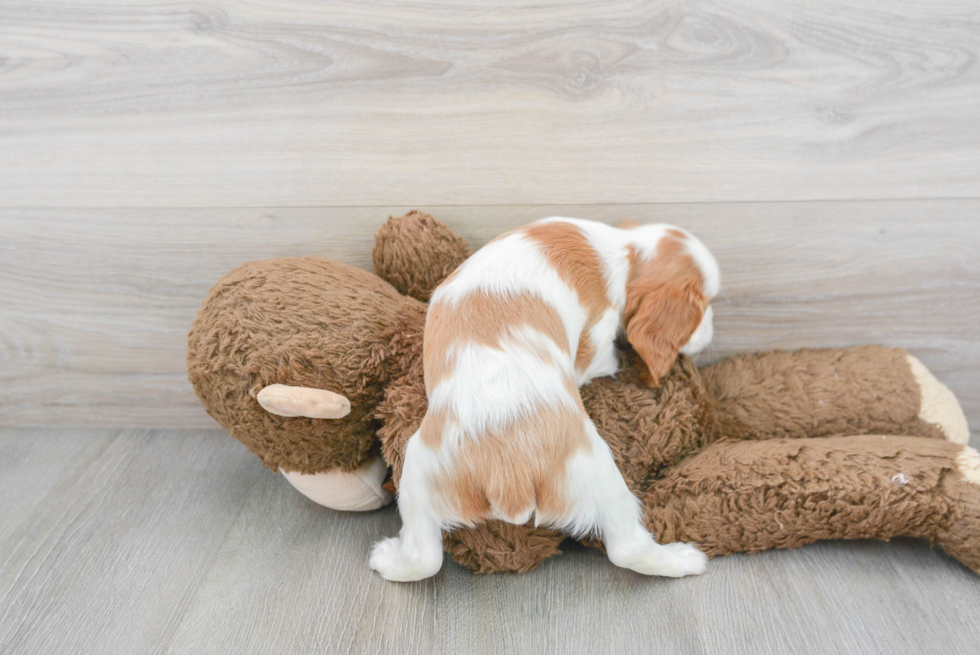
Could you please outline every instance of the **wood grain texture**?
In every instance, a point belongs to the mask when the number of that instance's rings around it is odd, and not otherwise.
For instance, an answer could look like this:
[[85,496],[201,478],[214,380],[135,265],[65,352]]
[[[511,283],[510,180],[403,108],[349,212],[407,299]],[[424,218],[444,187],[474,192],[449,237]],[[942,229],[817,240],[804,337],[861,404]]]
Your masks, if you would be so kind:
[[980,640],[980,582],[975,574],[921,541],[823,543],[796,550],[712,559],[704,576],[675,580],[648,578],[612,566],[602,554],[570,543],[565,553],[526,575],[475,576],[450,561],[434,579],[412,584],[386,583],[366,567],[369,544],[396,531],[400,523],[393,508],[369,513],[333,512],[309,502],[280,477],[268,471],[227,435],[218,431],[105,431],[0,429],[0,448],[17,456],[0,460],[0,491],[6,499],[20,493],[25,502],[0,505],[0,652],[27,655],[106,653],[416,653],[424,655],[484,653],[687,653],[708,655],[926,653],[974,655]]
[[253,483],[263,475],[251,457],[234,440],[214,432],[78,431],[59,432],[23,429],[0,431],[0,449],[22,453],[13,460],[0,459],[0,493],[6,499],[0,520],[0,653],[61,653],[158,652],[169,641],[215,553],[235,519]]
[[[245,261],[282,256],[317,255],[369,268],[373,233],[389,214],[401,215],[407,207],[387,208],[168,210],[123,209],[103,210],[0,210],[4,238],[0,268],[0,425],[212,427],[185,378],[186,332],[210,286],[229,269]],[[980,216],[980,200],[764,203],[591,206],[447,207],[428,209],[478,246],[504,230],[547,215],[569,215],[617,223],[627,216],[646,222],[674,222],[695,231],[717,255],[723,275],[723,293],[716,301],[716,339],[701,362],[752,350],[880,343],[908,348],[956,392],[973,426],[980,425]]]
[[857,5],[833,0],[713,2],[676,0],[429,2],[283,0],[171,2],[33,0],[0,7],[0,206],[183,207],[506,204],[975,197],[980,189],[980,66],[980,7],[972,0],[868,0]]

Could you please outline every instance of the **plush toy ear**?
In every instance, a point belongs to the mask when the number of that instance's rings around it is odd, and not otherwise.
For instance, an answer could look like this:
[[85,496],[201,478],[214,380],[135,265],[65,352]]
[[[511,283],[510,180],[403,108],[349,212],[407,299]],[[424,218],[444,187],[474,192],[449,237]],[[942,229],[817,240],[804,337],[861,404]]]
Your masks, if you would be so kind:
[[286,417],[301,417],[331,419],[339,419],[350,413],[351,409],[350,401],[346,397],[326,390],[277,384],[265,386],[257,395],[256,399],[265,410],[273,414]]
[[627,287],[627,296],[624,316],[627,340],[642,358],[648,369],[643,381],[652,386],[658,385],[661,378],[670,370],[680,350],[689,340],[701,321],[707,303],[698,284],[660,280],[651,275],[640,274],[634,278]]
[[387,223],[380,228],[375,237],[375,245],[372,255],[375,273],[393,286],[401,293],[426,302],[435,288],[466,259],[473,253],[466,241],[456,235],[445,225],[426,213],[417,210],[413,210],[401,218],[390,217]]

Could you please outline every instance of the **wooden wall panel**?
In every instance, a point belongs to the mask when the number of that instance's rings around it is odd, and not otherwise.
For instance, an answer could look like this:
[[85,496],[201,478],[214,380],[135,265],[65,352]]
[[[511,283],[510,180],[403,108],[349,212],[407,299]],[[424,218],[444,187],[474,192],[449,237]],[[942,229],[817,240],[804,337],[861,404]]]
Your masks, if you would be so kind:
[[[368,268],[374,230],[391,214],[400,215],[407,207],[317,209],[175,209],[1,210],[4,237],[0,271],[0,425],[150,426],[197,427],[214,425],[198,404],[184,375],[186,332],[210,285],[232,267],[246,261],[282,256],[317,255]],[[679,223],[697,233],[716,254],[723,272],[723,292],[716,302],[716,339],[702,362],[755,349],[883,343],[908,347],[957,392],[974,426],[980,425],[980,200],[693,204],[594,206],[429,207],[430,211],[477,245],[508,228],[548,215],[569,215],[613,222],[626,218]]]
[[0,6],[0,206],[121,207],[255,207],[664,202],[975,197],[980,187],[980,28],[975,0],[866,0],[858,4],[824,0],[713,2],[672,0],[431,2],[268,0],[159,3],[37,0]]

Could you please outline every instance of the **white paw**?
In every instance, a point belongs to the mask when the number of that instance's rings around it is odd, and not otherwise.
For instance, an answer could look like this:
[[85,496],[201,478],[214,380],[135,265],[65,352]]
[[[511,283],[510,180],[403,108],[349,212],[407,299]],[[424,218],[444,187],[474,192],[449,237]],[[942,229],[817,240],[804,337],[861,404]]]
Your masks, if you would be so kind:
[[372,548],[369,560],[369,566],[384,578],[390,581],[408,582],[421,580],[435,575],[441,569],[442,557],[441,548],[437,553],[407,552],[400,537],[385,539],[375,544]]
[[692,544],[679,542],[644,548],[630,557],[613,560],[613,564],[647,575],[653,575],[669,577],[683,577],[689,575],[698,575],[706,571],[707,561],[707,556]]

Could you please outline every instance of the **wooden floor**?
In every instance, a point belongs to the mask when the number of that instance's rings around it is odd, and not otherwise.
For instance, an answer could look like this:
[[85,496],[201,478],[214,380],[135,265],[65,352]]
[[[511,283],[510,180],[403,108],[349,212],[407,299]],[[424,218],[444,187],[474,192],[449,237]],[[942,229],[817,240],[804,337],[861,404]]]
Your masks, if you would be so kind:
[[703,576],[678,580],[650,579],[612,566],[600,553],[575,546],[524,576],[475,576],[449,561],[437,578],[415,584],[386,583],[366,567],[366,555],[371,542],[396,532],[400,521],[392,508],[365,514],[332,512],[308,501],[220,431],[0,429],[0,554],[0,653],[31,655],[98,653],[515,653],[776,653],[936,653],[974,655],[980,642],[980,578],[923,541],[824,543],[789,552],[774,552],[714,559]]
[[980,420],[980,8],[976,0],[739,0],[195,0],[23,0],[0,3],[0,427],[0,653],[546,653],[980,653],[980,578],[922,543],[840,543],[715,561],[704,577],[682,581],[648,580],[614,568],[599,554],[576,548],[525,577],[474,577],[450,563],[436,579],[416,585],[385,584],[365,567],[368,545],[399,526],[394,511],[341,515],[310,504],[251,457],[204,413],[186,380],[186,332],[210,285],[245,260],[312,254],[368,267],[373,232],[389,215],[423,207],[477,245],[515,225],[555,213],[605,221],[675,222],[691,229],[717,254],[723,275],[714,342],[704,361],[750,350],[877,343],[907,347],[956,392],[975,430]]

